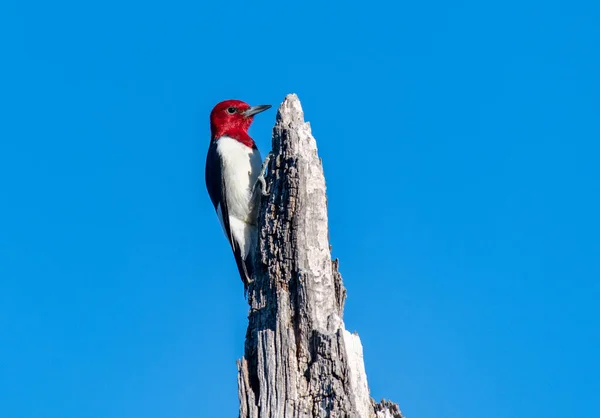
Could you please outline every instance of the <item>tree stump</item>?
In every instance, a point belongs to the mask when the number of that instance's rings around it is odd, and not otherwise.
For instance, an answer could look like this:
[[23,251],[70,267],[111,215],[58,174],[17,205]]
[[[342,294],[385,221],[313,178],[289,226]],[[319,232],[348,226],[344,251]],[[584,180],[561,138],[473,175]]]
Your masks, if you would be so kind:
[[249,323],[246,336],[244,357],[238,361],[238,390],[240,402],[239,418],[304,418],[315,417],[402,418],[398,405],[384,400],[377,404],[370,397],[364,365],[362,346],[358,335],[344,330],[343,311],[346,293],[336,261],[332,261],[329,243],[326,186],[321,162],[309,123],[305,122],[301,105],[296,95],[288,95],[278,110],[272,141],[272,152],[266,177],[269,195],[262,198],[258,223],[259,244],[257,249],[254,278],[248,289]]

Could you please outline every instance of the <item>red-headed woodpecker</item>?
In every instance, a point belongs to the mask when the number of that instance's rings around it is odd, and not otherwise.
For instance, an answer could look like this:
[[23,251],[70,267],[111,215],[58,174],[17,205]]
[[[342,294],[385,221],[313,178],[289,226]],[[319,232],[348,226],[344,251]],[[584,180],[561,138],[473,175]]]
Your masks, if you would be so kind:
[[208,192],[226,236],[231,245],[239,272],[246,290],[252,276],[252,256],[257,238],[256,222],[258,207],[260,203],[260,195],[255,187],[261,175],[262,159],[255,143],[247,132],[253,120],[253,116],[270,108],[270,105],[251,106],[244,102],[236,100],[229,100],[218,103],[210,113],[211,140],[206,160],[205,179]]

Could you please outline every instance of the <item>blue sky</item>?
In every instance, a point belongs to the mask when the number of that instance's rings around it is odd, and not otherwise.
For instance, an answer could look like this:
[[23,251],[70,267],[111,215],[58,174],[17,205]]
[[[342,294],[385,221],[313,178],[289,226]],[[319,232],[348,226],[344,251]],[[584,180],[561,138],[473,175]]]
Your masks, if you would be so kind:
[[[209,138],[208,114],[216,102],[231,98],[277,106],[288,92],[298,93],[318,143],[328,186],[331,242],[348,290],[345,325],[361,335],[372,396],[395,400],[409,418],[586,417],[597,416],[599,386],[599,218],[600,5],[593,1],[417,2],[140,2],[33,2],[9,0],[0,5],[0,253],[0,416],[4,418],[169,418],[237,416],[236,359],[242,355],[247,309],[236,268],[205,189],[203,170]],[[275,110],[258,115],[251,131],[264,155],[269,148]]]

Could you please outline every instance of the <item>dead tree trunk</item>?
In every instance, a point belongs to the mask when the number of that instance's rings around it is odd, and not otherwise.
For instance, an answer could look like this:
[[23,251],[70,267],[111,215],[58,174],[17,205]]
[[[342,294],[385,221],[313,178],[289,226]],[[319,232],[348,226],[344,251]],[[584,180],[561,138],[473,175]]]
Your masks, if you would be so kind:
[[327,197],[322,165],[309,124],[305,122],[297,95],[288,95],[280,107],[273,132],[272,151],[267,178],[270,194],[262,199],[259,218],[259,242],[254,281],[249,287],[248,300],[250,309],[244,356],[238,363],[238,387],[240,403],[240,418],[304,418],[313,417],[402,418],[398,405],[386,401],[376,404],[369,395],[360,338],[346,330],[342,319],[346,293],[336,261],[331,260],[328,232]]

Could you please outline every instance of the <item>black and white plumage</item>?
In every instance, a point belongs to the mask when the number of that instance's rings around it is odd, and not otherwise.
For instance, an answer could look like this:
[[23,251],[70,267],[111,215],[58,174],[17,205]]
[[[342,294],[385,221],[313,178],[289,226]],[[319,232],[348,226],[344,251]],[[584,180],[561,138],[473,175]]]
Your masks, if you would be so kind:
[[252,280],[254,251],[257,241],[257,215],[261,188],[255,187],[262,170],[262,159],[256,145],[247,132],[255,114],[271,107],[266,105],[252,107],[242,101],[229,100],[217,104],[211,113],[211,142],[207,154],[205,176],[207,190],[225,234],[231,246],[238,269],[246,290]]
[[206,162],[206,185],[212,202],[225,234],[231,245],[239,272],[246,288],[250,282],[252,275],[252,263],[250,257],[250,251],[256,244],[256,217],[260,199],[254,187],[261,170],[262,159],[256,146],[250,147],[228,136],[222,136],[210,144]]

